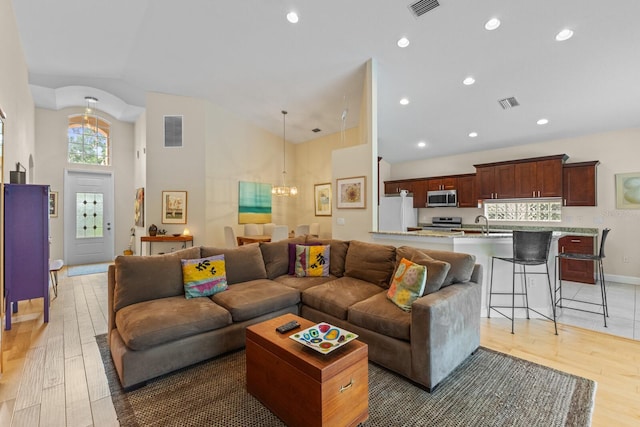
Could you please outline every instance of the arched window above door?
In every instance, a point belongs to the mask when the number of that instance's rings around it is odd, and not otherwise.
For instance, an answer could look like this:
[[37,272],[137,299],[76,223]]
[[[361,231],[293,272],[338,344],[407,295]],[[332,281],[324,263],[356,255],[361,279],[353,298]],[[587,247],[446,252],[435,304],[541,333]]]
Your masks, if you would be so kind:
[[106,166],[110,166],[110,123],[103,119],[95,115],[80,114],[69,117],[68,132],[68,162],[76,164],[86,164]]

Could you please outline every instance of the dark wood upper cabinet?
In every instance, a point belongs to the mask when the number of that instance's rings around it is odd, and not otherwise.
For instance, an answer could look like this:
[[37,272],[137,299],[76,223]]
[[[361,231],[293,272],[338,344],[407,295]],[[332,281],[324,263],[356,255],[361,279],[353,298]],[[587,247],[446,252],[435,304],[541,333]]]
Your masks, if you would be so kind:
[[418,180],[413,182],[413,204],[414,208],[423,208],[426,206],[427,180]]
[[465,207],[477,207],[477,198],[475,189],[476,185],[476,174],[468,174],[470,175],[460,176],[457,179],[457,185],[458,207],[462,208]]
[[589,162],[571,163],[563,165],[563,206],[597,206],[597,179],[596,168],[600,161],[591,161]]
[[429,191],[448,190],[452,190],[457,188],[457,177],[439,177],[437,178],[431,178],[427,180],[427,190]]
[[515,198],[515,168],[513,164],[500,164],[502,165],[476,167],[476,182],[478,198],[483,199],[494,199]]
[[562,197],[563,168],[563,161],[561,158],[521,163],[516,163],[514,172],[515,180],[515,198]]

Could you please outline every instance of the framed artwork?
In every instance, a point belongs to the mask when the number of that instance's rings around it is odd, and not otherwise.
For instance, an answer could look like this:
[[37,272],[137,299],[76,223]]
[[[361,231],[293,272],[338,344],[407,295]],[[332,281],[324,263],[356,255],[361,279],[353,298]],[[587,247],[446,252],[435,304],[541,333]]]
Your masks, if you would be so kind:
[[162,191],[162,224],[186,224],[187,220],[187,191]]
[[616,189],[616,209],[640,209],[640,172],[635,173],[615,174]]
[[331,183],[323,183],[321,184],[314,184],[314,194],[315,216],[332,216],[332,202]]
[[247,182],[239,181],[239,191],[238,224],[264,224],[272,222],[272,201],[271,184],[251,182]]
[[134,214],[135,226],[140,227],[144,227],[144,188],[137,188],[136,191],[136,197],[134,207]]
[[361,177],[341,178],[336,180],[337,194],[337,209],[356,208],[366,208],[366,201],[365,197],[366,193],[366,177],[362,176]]
[[58,217],[58,192],[56,191],[50,191],[49,194],[49,217],[54,218],[54,217]]

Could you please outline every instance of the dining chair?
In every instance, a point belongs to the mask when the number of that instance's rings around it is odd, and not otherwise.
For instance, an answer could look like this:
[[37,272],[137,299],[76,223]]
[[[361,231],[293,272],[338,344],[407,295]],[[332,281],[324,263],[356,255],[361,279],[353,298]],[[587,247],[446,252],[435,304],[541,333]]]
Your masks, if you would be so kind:
[[246,236],[250,236],[259,235],[260,233],[259,228],[257,224],[245,224],[244,227],[244,235]]
[[[607,327],[608,308],[606,290],[606,285],[602,260],[605,258],[605,253],[604,248],[608,233],[611,232],[609,228],[602,229],[602,236],[600,242],[599,252],[595,254],[569,253],[559,253],[556,259],[559,284],[556,290],[556,298],[559,293],[559,297],[554,301],[557,308],[564,308],[597,314],[602,314],[604,319],[604,327]],[[601,302],[595,302],[566,297],[562,297],[562,260],[566,260],[595,262],[597,271],[596,278],[600,285]],[[602,307],[602,312],[586,309],[575,306],[569,306],[563,305],[563,301],[577,302],[578,303]]]
[[[487,317],[490,317],[491,309],[511,320],[511,333],[514,333],[515,308],[525,308],[528,320],[530,310],[543,317],[553,321],[556,335],[557,331],[554,297],[549,273],[548,260],[552,238],[552,231],[513,231],[513,257],[504,257],[492,256],[491,276]],[[527,287],[527,274],[546,274],[551,302],[552,317],[539,312],[529,306]],[[512,288],[510,292],[493,292],[494,260],[512,263]],[[496,305],[491,303],[493,295],[511,296],[511,305]],[[527,272],[526,266],[542,266],[546,267],[544,272]],[[516,275],[521,275],[523,280],[521,282],[522,288],[521,292],[516,292]],[[516,306],[515,296],[523,296],[523,305]],[[511,309],[511,317],[498,309]],[[521,265],[521,271],[516,271],[516,265]]]
[[263,225],[263,235],[272,235],[274,230],[274,227],[277,225],[274,223],[267,223]]
[[309,234],[309,232],[310,226],[307,224],[301,224],[303,225],[298,225],[295,230],[295,237],[302,236]]
[[309,234],[313,236],[314,237],[319,237],[320,223],[316,222],[309,224]]
[[225,238],[225,242],[227,247],[237,247],[238,245],[234,229],[230,226],[225,226],[224,229]]
[[274,242],[284,240],[288,238],[288,227],[285,225],[278,225],[274,227],[273,232],[271,236],[271,242]]

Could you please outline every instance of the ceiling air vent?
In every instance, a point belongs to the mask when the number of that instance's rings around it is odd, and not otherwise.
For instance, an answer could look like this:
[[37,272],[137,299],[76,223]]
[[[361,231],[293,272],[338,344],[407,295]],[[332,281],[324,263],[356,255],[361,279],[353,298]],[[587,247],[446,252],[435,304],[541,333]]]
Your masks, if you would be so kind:
[[183,132],[182,131],[182,122],[183,116],[164,116],[164,147],[182,147]]
[[502,108],[506,110],[507,109],[515,107],[520,105],[516,98],[514,97],[510,97],[498,100],[499,103]]
[[416,18],[421,16],[439,6],[439,2],[436,0],[420,0],[409,5],[409,7]]

